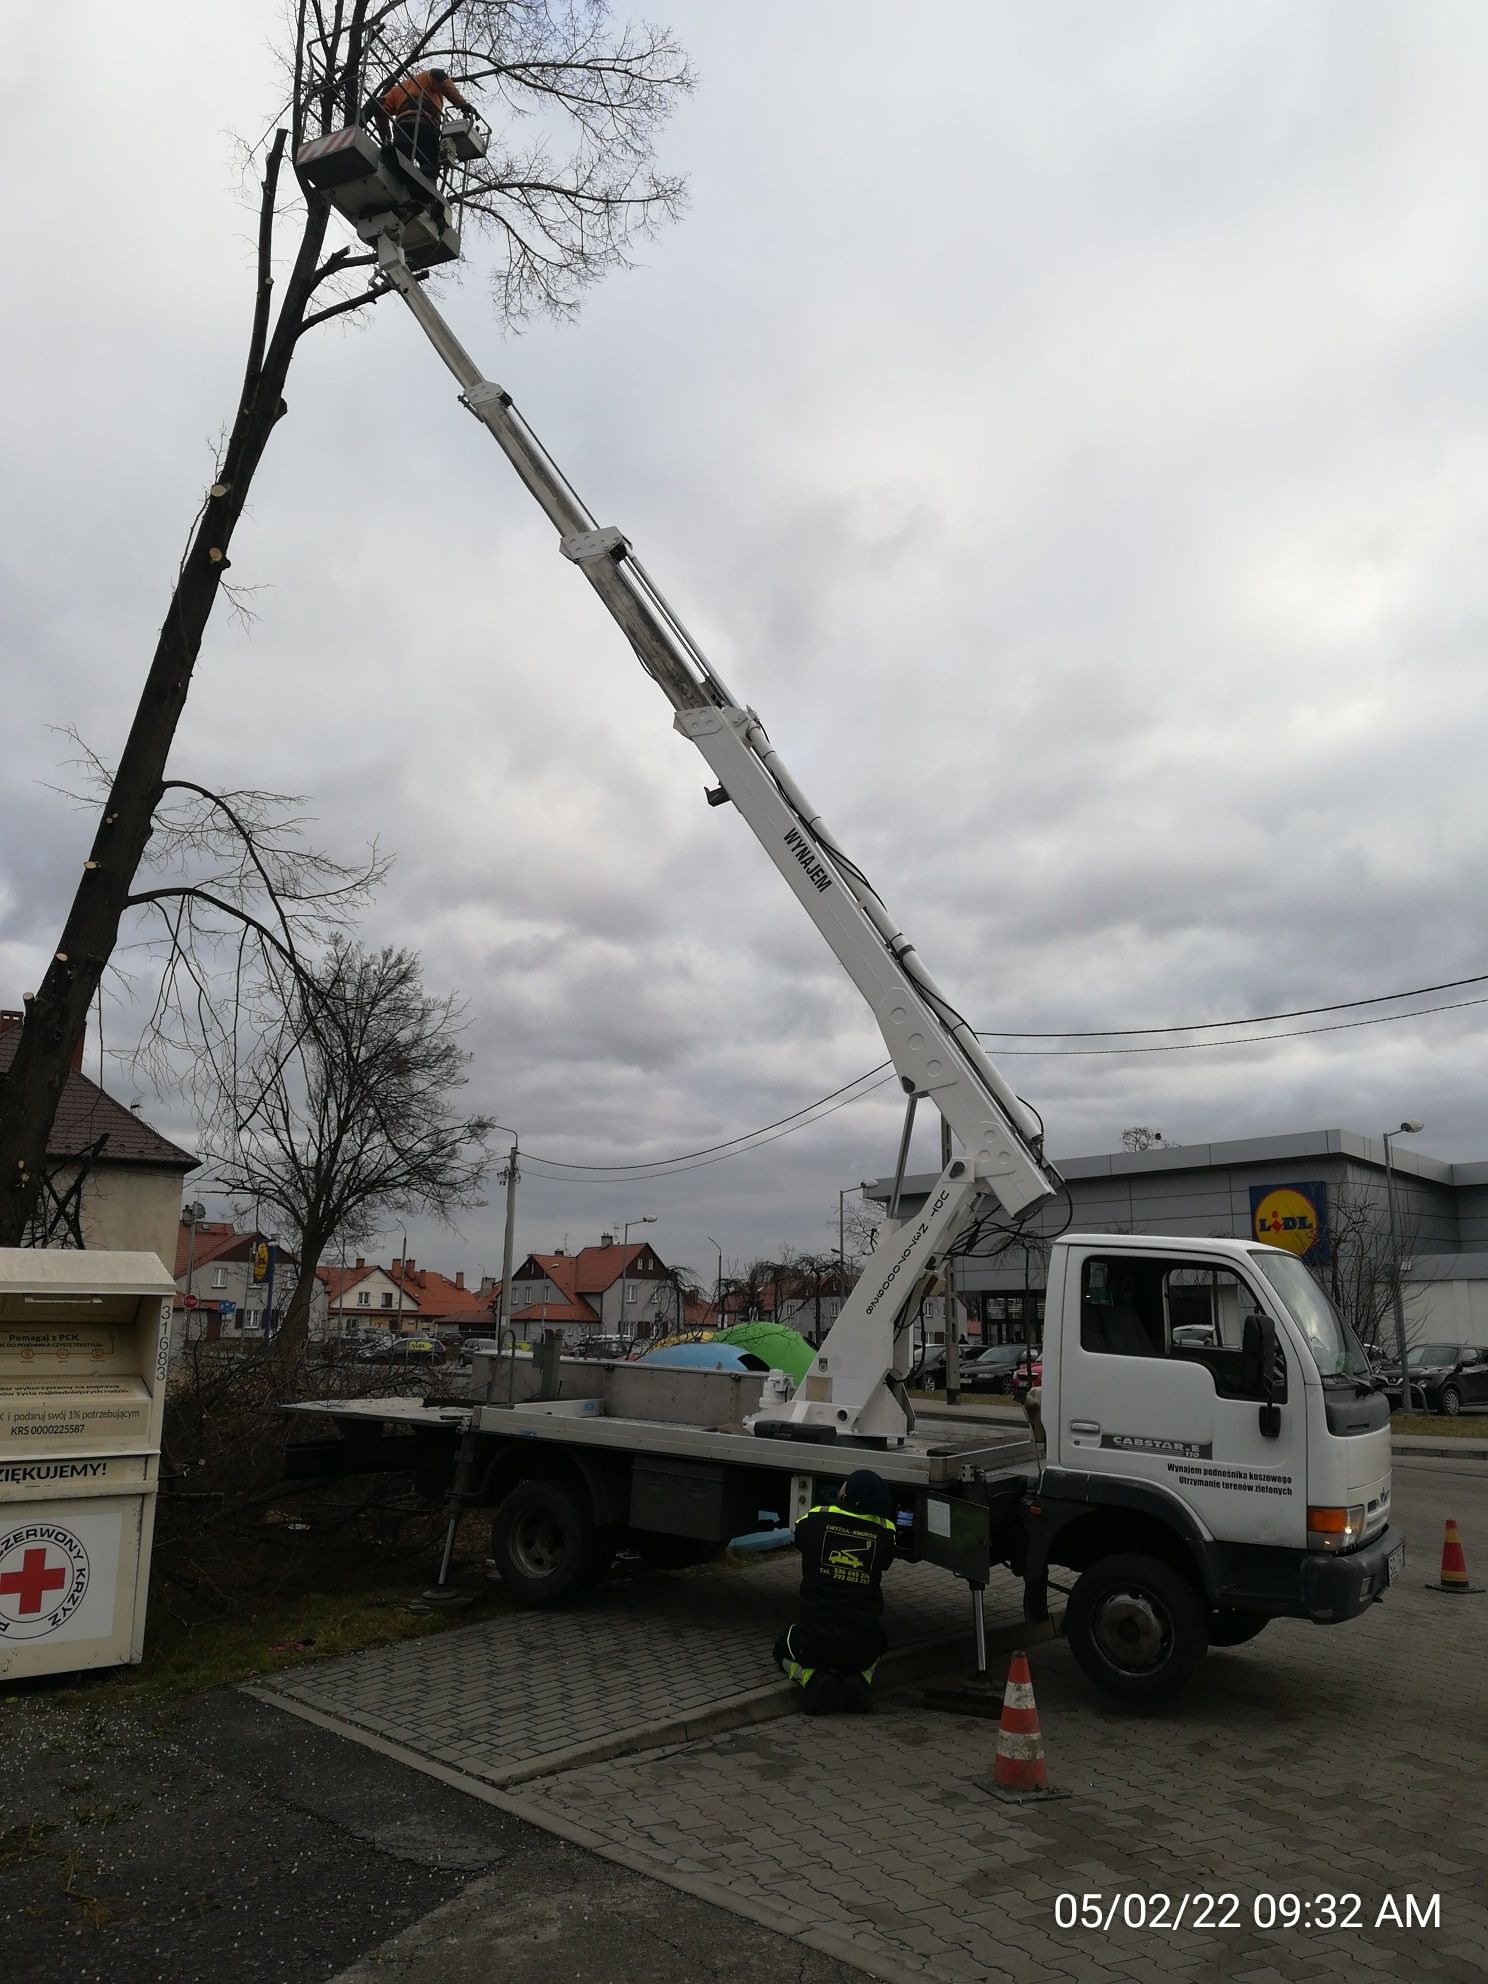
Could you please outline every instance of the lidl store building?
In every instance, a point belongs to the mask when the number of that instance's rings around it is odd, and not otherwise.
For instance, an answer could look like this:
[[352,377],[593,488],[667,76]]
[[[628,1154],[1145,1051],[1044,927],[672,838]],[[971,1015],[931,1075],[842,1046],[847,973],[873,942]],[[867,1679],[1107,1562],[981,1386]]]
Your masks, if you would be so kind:
[[[1344,1129],[1053,1160],[1069,1187],[1070,1205],[1057,1199],[1028,1222],[1029,1245],[1016,1244],[991,1258],[981,1251],[960,1258],[956,1283],[973,1333],[990,1342],[1040,1342],[1047,1239],[1062,1230],[1256,1238],[1289,1247],[1311,1265],[1386,1277],[1391,1253],[1386,1151],[1383,1141]],[[1392,1139],[1391,1165],[1408,1339],[1488,1344],[1488,1163],[1449,1164]],[[905,1178],[900,1214],[918,1210],[935,1179],[925,1172]],[[892,1182],[884,1178],[867,1189],[867,1196],[886,1205]]]

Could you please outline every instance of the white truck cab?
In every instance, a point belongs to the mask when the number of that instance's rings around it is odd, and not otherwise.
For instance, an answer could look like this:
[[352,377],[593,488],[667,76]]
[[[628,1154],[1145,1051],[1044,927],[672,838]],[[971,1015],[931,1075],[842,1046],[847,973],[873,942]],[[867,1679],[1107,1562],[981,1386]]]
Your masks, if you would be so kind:
[[[1206,1644],[1237,1645],[1277,1615],[1333,1623],[1355,1617],[1401,1572],[1404,1549],[1391,1531],[1389,1402],[1372,1380],[1362,1351],[1299,1259],[1284,1250],[1243,1241],[1091,1233],[1066,1235],[1051,1248],[1039,1413],[1045,1460],[1030,1508],[1030,1573],[1056,1563],[1080,1571],[1066,1619],[1074,1650],[1093,1677],[1123,1693],[1142,1692],[1142,1650],[1149,1655],[1153,1698],[1174,1684],[1173,1662],[1190,1665]],[[1189,1652],[1193,1623],[1168,1588],[1176,1571],[1207,1612],[1203,1642]],[[1143,1560],[1166,1576],[1144,1582]]]

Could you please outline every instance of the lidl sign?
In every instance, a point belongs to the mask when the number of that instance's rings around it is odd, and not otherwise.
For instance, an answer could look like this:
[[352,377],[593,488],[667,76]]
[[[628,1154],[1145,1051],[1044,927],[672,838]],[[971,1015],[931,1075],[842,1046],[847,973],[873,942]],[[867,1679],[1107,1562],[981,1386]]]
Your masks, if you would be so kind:
[[1253,1236],[1259,1241],[1289,1250],[1312,1266],[1328,1259],[1327,1188],[1323,1181],[1268,1187],[1250,1187],[1250,1199]]

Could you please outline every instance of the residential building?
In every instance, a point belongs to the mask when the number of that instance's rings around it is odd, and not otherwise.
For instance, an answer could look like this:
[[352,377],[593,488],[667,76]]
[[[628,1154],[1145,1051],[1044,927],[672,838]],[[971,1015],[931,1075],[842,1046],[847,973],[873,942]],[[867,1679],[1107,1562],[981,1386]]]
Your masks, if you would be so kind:
[[[184,1222],[179,1225],[175,1253],[175,1278],[179,1296],[176,1306],[176,1341],[262,1341],[270,1301],[275,1318],[282,1321],[300,1279],[298,1256],[276,1243],[273,1248],[273,1284],[255,1278],[255,1256],[261,1236],[250,1230],[239,1230],[232,1222],[199,1221],[194,1230]],[[311,1300],[308,1334],[317,1339],[326,1331],[327,1309],[325,1291],[318,1283]],[[195,1297],[189,1310],[186,1297]]]
[[489,1326],[489,1310],[479,1290],[467,1288],[463,1270],[450,1277],[436,1270],[418,1268],[415,1258],[395,1258],[387,1270],[358,1256],[353,1266],[322,1266],[317,1272],[326,1291],[331,1334],[341,1334],[358,1327],[396,1329],[407,1335],[415,1331],[480,1331]]
[[774,1320],[795,1330],[818,1344],[830,1330],[857,1278],[857,1271],[834,1265],[821,1268],[802,1268],[784,1264],[774,1270],[763,1267],[752,1270],[748,1282],[728,1288],[723,1305],[726,1323],[756,1319]]
[[[673,1280],[654,1248],[644,1241],[625,1245],[606,1232],[597,1246],[583,1247],[575,1255],[562,1251],[530,1255],[513,1271],[511,1321],[519,1336],[550,1327],[575,1340],[594,1334],[620,1337],[627,1341],[664,1334],[686,1322],[686,1297]],[[488,1323],[499,1291],[499,1282],[482,1282]]]
[[[199,1160],[151,1128],[135,1111],[122,1105],[82,1072],[84,1042],[80,1041],[74,1053],[48,1143],[46,1183],[27,1244],[43,1246],[133,1250],[155,1254],[164,1265],[174,1258],[185,1175],[198,1168]],[[0,1077],[9,1070],[18,1040],[23,1013],[0,1010]]]
[[467,1288],[463,1269],[451,1277],[439,1271],[418,1267],[411,1256],[405,1262],[395,1259],[387,1272],[395,1287],[403,1287],[405,1308],[412,1301],[418,1328],[428,1331],[484,1331],[489,1325],[489,1314],[476,1289]]
[[418,1320],[418,1299],[412,1288],[403,1288],[389,1271],[359,1255],[351,1266],[323,1265],[316,1271],[327,1295],[329,1333],[339,1336],[353,1329],[411,1329]]
[[[1449,1164],[1392,1139],[1389,1180],[1383,1140],[1347,1130],[1330,1130],[1053,1160],[1070,1194],[1041,1208],[1017,1243],[988,1259],[986,1249],[961,1258],[956,1279],[989,1342],[1041,1341],[1047,1240],[1062,1230],[1257,1238],[1290,1247],[1316,1271],[1353,1321],[1378,1317],[1379,1340],[1388,1346],[1393,1336],[1388,1297],[1393,1260],[1399,1259],[1408,1338],[1488,1343],[1488,1162]],[[900,1211],[910,1217],[922,1207],[934,1177],[920,1174],[905,1178]],[[886,1179],[869,1186],[867,1195],[886,1205],[892,1185]]]

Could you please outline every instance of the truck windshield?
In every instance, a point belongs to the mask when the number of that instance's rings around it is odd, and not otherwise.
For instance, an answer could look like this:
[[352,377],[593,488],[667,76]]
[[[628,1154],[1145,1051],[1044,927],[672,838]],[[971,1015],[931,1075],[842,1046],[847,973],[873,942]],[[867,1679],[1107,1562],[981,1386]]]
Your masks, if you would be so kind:
[[1306,1268],[1293,1256],[1269,1249],[1253,1254],[1257,1265],[1276,1291],[1307,1339],[1323,1378],[1336,1375],[1368,1377],[1370,1368],[1361,1346]]

